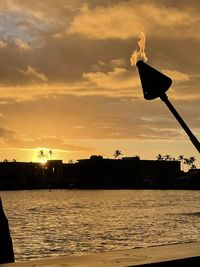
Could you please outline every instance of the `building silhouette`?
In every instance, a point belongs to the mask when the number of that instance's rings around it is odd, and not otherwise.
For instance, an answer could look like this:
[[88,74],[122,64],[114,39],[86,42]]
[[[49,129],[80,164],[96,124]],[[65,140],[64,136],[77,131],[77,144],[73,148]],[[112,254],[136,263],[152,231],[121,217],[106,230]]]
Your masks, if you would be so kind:
[[200,174],[199,170],[185,174],[180,170],[180,161],[154,160],[141,160],[138,156],[134,157],[125,157],[121,159],[107,159],[100,156],[94,155],[87,159],[81,159],[73,163],[63,163],[62,160],[48,160],[45,164],[29,162],[0,162],[0,190],[34,189],[58,188],[103,189],[176,189],[200,189]]

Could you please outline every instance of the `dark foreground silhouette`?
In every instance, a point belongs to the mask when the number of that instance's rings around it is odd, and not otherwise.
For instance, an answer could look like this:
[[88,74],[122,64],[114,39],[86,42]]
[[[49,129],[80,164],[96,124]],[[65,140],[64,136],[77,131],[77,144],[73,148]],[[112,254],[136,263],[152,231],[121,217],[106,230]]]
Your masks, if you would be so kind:
[[4,212],[2,202],[0,197],[0,264],[14,262],[14,253],[13,249],[12,240],[10,234],[8,221]]

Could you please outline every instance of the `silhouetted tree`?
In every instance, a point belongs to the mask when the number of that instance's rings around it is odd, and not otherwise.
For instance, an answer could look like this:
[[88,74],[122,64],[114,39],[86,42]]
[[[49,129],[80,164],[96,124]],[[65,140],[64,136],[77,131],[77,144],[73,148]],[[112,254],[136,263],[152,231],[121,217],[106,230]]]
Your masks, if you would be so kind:
[[38,154],[38,158],[40,158],[42,163],[46,162],[45,161],[45,158],[47,158],[47,156],[43,150],[40,150]]
[[190,169],[196,169],[196,165],[194,164],[192,164]]
[[190,162],[189,158],[184,158],[184,163],[187,167],[189,171]]
[[189,172],[189,169],[196,169],[196,167],[194,163],[196,161],[195,157],[192,156],[188,158],[184,158],[184,164],[186,164],[188,169]]
[[175,161],[176,160],[175,157],[170,156],[172,155],[168,155],[170,154],[164,155],[159,154],[156,156],[157,160],[162,161],[160,160],[171,161]]
[[48,153],[50,157],[50,159],[51,161],[53,157],[53,153],[54,154],[52,150],[49,150]]
[[196,158],[192,156],[189,158],[191,168],[189,169],[196,169],[196,165],[194,163],[196,160]]
[[164,156],[163,156],[160,154],[159,154],[156,156],[157,160],[162,161],[160,160],[164,160]]
[[121,155],[122,157],[122,152],[119,150],[115,150],[114,154],[113,155],[115,159],[120,157]]
[[172,159],[171,155],[165,155],[164,158],[164,160],[171,161]]

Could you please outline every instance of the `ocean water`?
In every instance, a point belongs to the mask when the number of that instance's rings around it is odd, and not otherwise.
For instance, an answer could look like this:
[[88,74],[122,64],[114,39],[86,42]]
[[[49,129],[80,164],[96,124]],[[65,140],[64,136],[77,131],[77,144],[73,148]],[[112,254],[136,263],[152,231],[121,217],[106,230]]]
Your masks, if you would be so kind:
[[76,254],[80,255],[85,253],[129,249],[137,247],[145,247],[159,245],[200,241],[200,191],[152,190],[40,190],[33,191],[18,191],[0,192],[6,214],[9,221],[10,229],[13,241],[16,261],[30,260],[48,257]]

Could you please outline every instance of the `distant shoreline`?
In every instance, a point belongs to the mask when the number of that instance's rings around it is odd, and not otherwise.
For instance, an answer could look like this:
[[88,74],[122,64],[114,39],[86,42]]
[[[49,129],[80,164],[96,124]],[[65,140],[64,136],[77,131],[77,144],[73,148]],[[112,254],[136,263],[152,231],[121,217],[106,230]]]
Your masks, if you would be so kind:
[[89,159],[80,160],[74,163],[63,163],[62,160],[50,160],[43,164],[39,163],[15,162],[0,162],[0,191],[13,190],[64,189],[70,189],[119,190],[123,189],[130,190],[200,190],[200,169],[195,169],[185,173],[180,170],[180,161],[154,160],[142,160],[138,157],[134,157],[121,159],[107,159],[97,156]]

